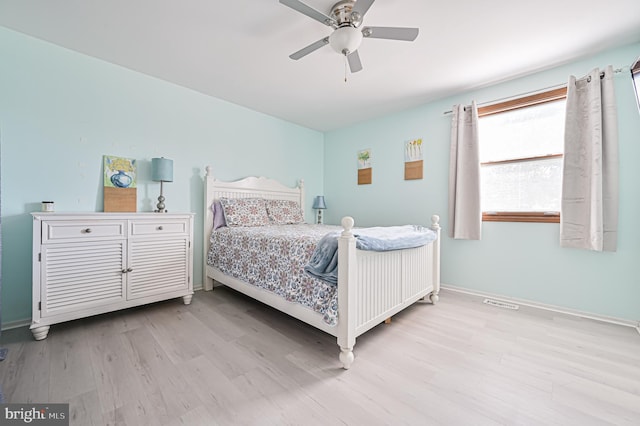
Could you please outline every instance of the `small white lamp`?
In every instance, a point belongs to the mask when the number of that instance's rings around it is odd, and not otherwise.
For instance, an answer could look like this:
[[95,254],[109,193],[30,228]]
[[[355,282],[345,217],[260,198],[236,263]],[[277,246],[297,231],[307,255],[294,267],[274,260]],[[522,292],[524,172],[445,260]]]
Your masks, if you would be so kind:
[[327,208],[325,201],[324,196],[316,196],[314,200],[314,202],[312,208],[317,209],[317,219],[316,223],[318,224],[322,224],[323,222],[322,214],[322,210]]
[[173,182],[173,160],[162,157],[160,158],[152,158],[152,181],[159,181],[161,185],[160,194],[158,198],[157,210],[154,212],[162,213],[166,213],[163,192],[163,182]]

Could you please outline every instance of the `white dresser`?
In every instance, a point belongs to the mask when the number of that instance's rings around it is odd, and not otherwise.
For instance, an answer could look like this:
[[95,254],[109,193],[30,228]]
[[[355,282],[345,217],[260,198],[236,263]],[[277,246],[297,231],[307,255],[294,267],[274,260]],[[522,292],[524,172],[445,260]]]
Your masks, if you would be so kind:
[[33,213],[33,301],[31,330],[36,340],[45,339],[52,324],[182,296],[185,303],[190,304],[193,293],[192,271],[193,267],[193,214],[139,213]]

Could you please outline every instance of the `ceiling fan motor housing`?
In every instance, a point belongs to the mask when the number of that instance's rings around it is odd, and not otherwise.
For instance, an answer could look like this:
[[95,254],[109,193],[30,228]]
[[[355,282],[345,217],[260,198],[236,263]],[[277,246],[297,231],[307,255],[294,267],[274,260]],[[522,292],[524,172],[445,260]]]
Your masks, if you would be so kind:
[[337,3],[332,7],[331,16],[336,22],[337,27],[329,37],[329,42],[332,48],[337,52],[345,56],[356,51],[359,47],[362,41],[363,35],[357,28],[361,23],[362,19],[357,12],[352,11],[355,2],[351,0],[344,0]]
[[357,27],[362,23],[362,16],[358,13],[352,11],[356,1],[350,0],[344,0],[337,3],[332,7],[330,16],[334,19],[337,24],[337,27],[342,27],[347,25]]

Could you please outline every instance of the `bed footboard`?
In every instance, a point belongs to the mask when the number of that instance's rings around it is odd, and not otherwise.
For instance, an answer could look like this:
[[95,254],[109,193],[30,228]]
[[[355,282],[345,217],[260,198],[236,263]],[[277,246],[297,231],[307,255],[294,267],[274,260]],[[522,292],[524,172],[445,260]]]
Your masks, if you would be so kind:
[[440,237],[439,216],[433,215],[431,227],[439,236],[434,242],[418,248],[381,252],[357,250],[352,230],[354,222],[350,216],[342,219],[343,231],[339,239],[338,324],[337,342],[340,348],[340,360],[346,370],[354,360],[353,349],[357,337],[418,300],[428,297],[433,304],[437,302],[440,285],[439,252]]

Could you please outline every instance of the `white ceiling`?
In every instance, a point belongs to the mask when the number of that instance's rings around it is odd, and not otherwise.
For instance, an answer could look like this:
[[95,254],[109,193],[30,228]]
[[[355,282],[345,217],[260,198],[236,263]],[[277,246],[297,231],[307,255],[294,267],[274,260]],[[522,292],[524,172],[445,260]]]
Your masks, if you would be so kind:
[[[459,0],[441,1],[409,0],[377,0],[366,15],[363,25],[419,27],[420,33],[415,42],[364,39],[359,51],[364,70],[348,76],[348,82],[344,83],[344,59],[327,46],[297,61],[290,60],[288,55],[330,34],[332,29],[273,0],[0,0],[0,25],[106,61],[317,130],[327,131],[409,108],[459,92],[548,68],[613,47],[640,41],[640,0],[538,0],[525,2],[514,0]],[[336,0],[304,0],[309,5],[327,15]]]

